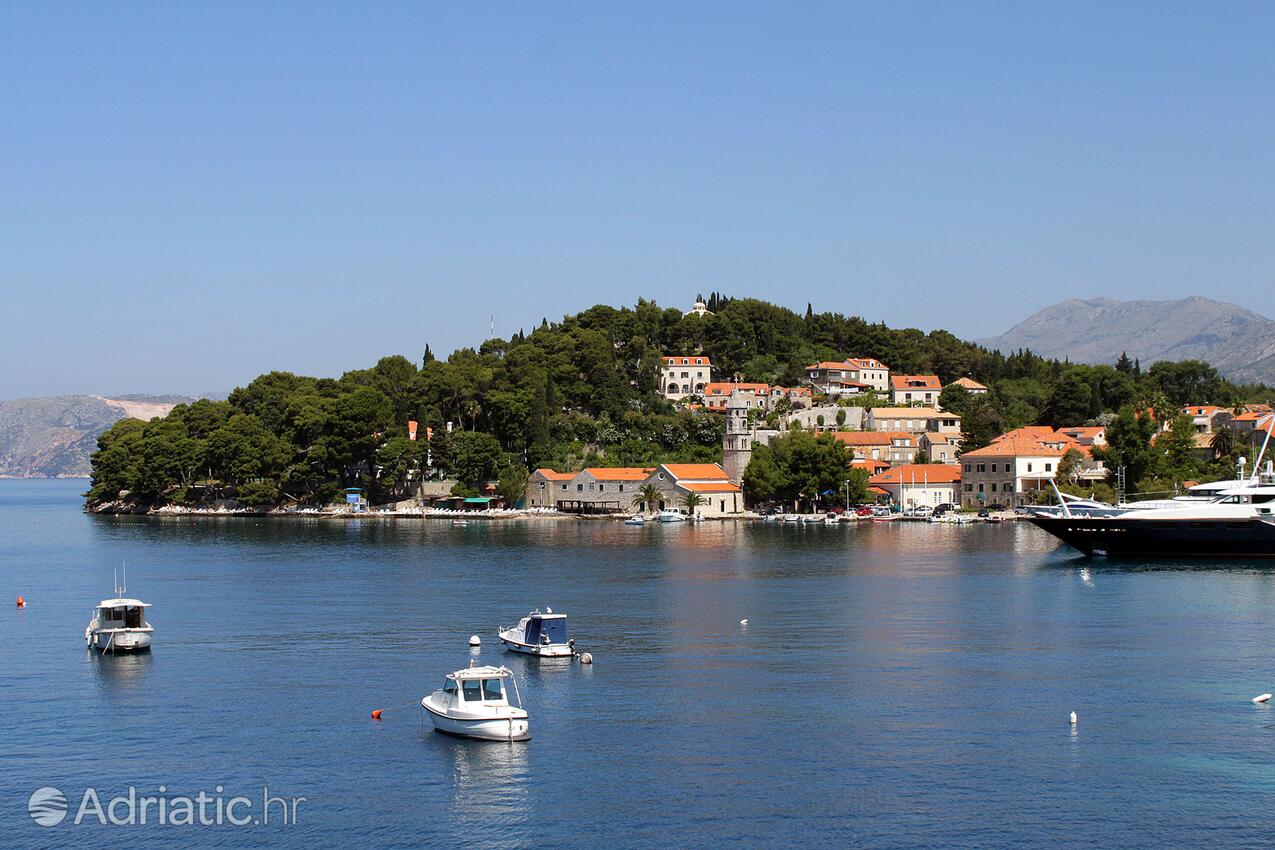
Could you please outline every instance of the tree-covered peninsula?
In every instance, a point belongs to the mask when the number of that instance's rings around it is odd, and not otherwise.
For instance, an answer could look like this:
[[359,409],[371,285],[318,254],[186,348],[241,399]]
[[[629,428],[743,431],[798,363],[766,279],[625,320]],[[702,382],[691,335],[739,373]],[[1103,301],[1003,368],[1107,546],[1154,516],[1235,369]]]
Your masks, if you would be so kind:
[[[651,466],[666,461],[719,461],[724,420],[716,412],[672,405],[657,393],[661,354],[704,353],[711,357],[720,378],[801,386],[809,363],[848,357],[878,357],[896,373],[938,375],[945,385],[966,375],[992,388],[986,395],[966,396],[956,387],[945,391],[943,405],[963,415],[967,447],[978,447],[1008,427],[1038,423],[1070,426],[1128,407],[1198,403],[1232,404],[1266,393],[1265,388],[1235,386],[1202,362],[1158,363],[1146,370],[1125,360],[1115,366],[1075,365],[1020,352],[1007,356],[961,340],[947,332],[895,329],[834,313],[796,312],[758,300],[712,296],[704,316],[641,301],[631,309],[596,306],[583,312],[437,359],[427,346],[418,362],[396,354],[335,379],[269,371],[221,401],[196,400],[149,422],[125,418],[100,437],[93,459],[88,505],[92,510],[131,510],[233,499],[250,507],[328,503],[347,487],[362,488],[374,504],[405,496],[426,476],[455,478],[462,494],[494,479],[512,500],[521,495],[529,468],[548,467],[569,471],[587,466]],[[419,440],[408,439],[408,421],[419,422]]]

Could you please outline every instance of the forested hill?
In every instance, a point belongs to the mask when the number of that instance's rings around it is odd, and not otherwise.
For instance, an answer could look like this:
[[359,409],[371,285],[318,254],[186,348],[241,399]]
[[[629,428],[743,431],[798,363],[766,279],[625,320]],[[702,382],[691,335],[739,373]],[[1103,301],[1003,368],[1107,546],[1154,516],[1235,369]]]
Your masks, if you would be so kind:
[[[896,373],[937,373],[944,382],[968,375],[994,388],[966,411],[977,442],[1005,425],[1084,419],[1135,401],[1156,400],[1229,403],[1252,391],[1225,383],[1204,364],[1160,364],[1144,373],[1123,367],[1072,366],[1025,353],[1003,355],[960,340],[945,331],[900,330],[833,313],[796,312],[757,300],[713,296],[708,300],[712,315],[695,316],[644,301],[629,309],[598,306],[507,339],[493,339],[438,360],[426,345],[419,361],[396,355],[332,380],[270,371],[220,402],[202,401],[176,407],[167,417],[146,422],[123,420],[102,436],[93,459],[92,505],[115,500],[125,490],[130,503],[178,502],[230,495],[247,504],[270,505],[286,499],[322,502],[346,486],[363,486],[375,502],[406,492],[415,473],[429,464],[469,488],[496,477],[511,497],[520,494],[527,469],[545,465],[570,470],[585,465],[648,465],[663,461],[719,459],[722,424],[719,416],[675,409],[655,393],[660,354],[703,352],[711,357],[721,378],[798,385],[809,362],[866,355],[883,360]],[[434,429],[434,441],[408,441],[405,424],[411,419]]]

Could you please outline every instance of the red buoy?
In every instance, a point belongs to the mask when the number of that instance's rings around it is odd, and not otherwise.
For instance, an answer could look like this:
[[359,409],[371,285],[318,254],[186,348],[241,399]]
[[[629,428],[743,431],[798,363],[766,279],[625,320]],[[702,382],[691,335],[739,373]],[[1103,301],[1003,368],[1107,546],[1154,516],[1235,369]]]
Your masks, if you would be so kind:
[[371,717],[376,720],[381,720],[382,710],[378,709],[371,712]]
[[24,597],[19,595],[16,601],[16,608],[24,608],[26,603]]

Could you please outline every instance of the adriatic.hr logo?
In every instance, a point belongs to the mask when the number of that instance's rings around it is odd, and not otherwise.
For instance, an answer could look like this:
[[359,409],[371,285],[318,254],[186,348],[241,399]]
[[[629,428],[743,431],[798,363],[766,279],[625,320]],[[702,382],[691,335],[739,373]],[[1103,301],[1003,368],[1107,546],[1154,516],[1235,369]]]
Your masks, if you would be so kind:
[[62,791],[54,787],[46,786],[35,790],[28,799],[28,812],[35,823],[43,827],[51,827],[60,824],[68,814],[68,802]]

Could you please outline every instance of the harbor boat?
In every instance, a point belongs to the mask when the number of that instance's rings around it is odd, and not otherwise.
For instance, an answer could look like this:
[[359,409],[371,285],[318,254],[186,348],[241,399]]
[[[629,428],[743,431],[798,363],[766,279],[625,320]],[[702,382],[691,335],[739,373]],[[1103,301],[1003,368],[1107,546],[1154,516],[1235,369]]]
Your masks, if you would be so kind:
[[676,509],[670,508],[666,508],[659,511],[657,518],[659,522],[683,522],[688,518],[682,513]]
[[[520,694],[513,674],[507,667],[471,666],[448,674],[442,687],[421,699],[421,706],[429,715],[436,730],[450,735],[492,741],[530,741],[529,715],[522,707]],[[512,683],[515,702],[511,703],[506,682]]]
[[571,657],[574,653],[574,641],[568,638],[566,615],[554,612],[548,608],[543,613],[538,610],[532,611],[515,626],[498,629],[498,637],[508,650],[541,657]]
[[101,652],[124,652],[145,651],[150,650],[154,628],[145,618],[145,609],[152,606],[135,598],[125,597],[126,586],[116,583],[115,597],[100,601],[94,609],[84,635],[86,646]]
[[1096,515],[1073,511],[1065,500],[1058,512],[1051,515],[1036,514],[1029,517],[1030,522],[1089,556],[1099,553],[1115,556],[1275,557],[1275,473],[1268,471],[1251,483],[1222,490],[1210,501],[1191,500],[1162,507],[1128,510],[1112,515]]
[[645,524],[645,516],[638,514],[629,517],[624,520],[624,525],[641,526]]

